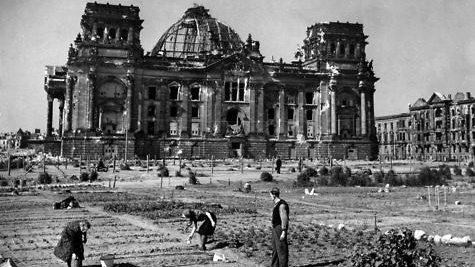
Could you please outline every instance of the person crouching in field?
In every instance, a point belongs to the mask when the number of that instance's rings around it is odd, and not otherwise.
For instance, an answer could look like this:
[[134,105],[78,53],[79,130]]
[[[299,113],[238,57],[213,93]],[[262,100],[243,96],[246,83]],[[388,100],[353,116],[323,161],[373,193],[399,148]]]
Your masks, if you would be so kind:
[[75,266],[82,267],[82,262],[84,259],[84,250],[83,243],[87,243],[87,232],[91,227],[90,223],[86,220],[77,220],[68,223],[62,232],[61,237],[57,245],[54,250],[54,255],[65,262],[66,262],[68,267],[72,267],[71,266],[72,261],[74,261]]
[[[213,235],[216,227],[216,223],[217,219],[215,214],[209,211],[204,212],[202,211],[195,211],[188,209],[183,212],[182,217],[189,219],[188,227],[192,225],[192,230],[187,240],[188,243],[191,243],[191,239],[192,239],[195,232],[199,234],[200,238],[200,247],[199,245],[200,250],[206,250],[205,245],[207,241],[209,236]],[[201,225],[197,228],[198,221],[202,221]]]

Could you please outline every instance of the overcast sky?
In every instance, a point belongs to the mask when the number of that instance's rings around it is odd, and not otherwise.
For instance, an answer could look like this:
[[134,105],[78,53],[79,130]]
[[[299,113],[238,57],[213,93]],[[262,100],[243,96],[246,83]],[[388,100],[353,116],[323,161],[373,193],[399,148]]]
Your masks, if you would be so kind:
[[[166,29],[181,18],[186,10],[195,3],[203,5],[210,10],[211,15],[232,28],[245,40],[250,32],[261,44],[261,52],[267,61],[281,57],[287,62],[292,61],[298,44],[302,46],[308,26],[324,21],[358,22],[363,24],[365,34],[369,36],[366,52],[368,60],[374,59],[374,72],[381,79],[376,83],[375,102],[375,116],[396,114],[408,111],[408,104],[422,97],[428,100],[434,91],[453,95],[457,92],[475,92],[475,1],[465,0],[452,1],[448,0],[360,0],[238,0],[187,0],[121,1],[109,0],[111,4],[133,5],[141,7],[140,16],[144,20],[141,41],[145,52],[150,51]],[[44,65],[62,65],[66,63],[69,44],[73,42],[80,30],[80,20],[88,1],[82,0],[69,1],[59,0],[0,0],[0,132],[39,128],[44,132],[46,125],[47,98],[43,87]],[[53,127],[57,127],[57,104],[55,100]]]

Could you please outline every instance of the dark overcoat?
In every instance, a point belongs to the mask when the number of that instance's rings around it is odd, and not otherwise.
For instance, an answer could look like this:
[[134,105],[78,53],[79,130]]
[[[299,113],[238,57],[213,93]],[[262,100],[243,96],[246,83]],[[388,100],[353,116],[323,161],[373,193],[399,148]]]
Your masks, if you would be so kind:
[[68,223],[62,232],[61,237],[57,245],[54,250],[54,255],[60,259],[66,262],[70,259],[73,253],[77,256],[79,260],[84,260],[84,255],[83,238],[82,240],[83,234],[80,228],[80,220],[76,220],[78,221],[73,221]]

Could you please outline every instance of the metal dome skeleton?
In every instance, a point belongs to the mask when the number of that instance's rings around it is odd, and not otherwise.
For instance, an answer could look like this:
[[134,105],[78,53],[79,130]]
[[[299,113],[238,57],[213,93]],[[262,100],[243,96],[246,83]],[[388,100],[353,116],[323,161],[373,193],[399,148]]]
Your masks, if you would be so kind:
[[196,6],[188,9],[183,17],[166,31],[159,40],[153,49],[151,55],[154,56],[163,55],[169,57],[179,58],[198,57],[208,54],[218,54],[229,55],[242,49],[243,43],[237,33],[232,29],[209,15],[208,10],[201,6]]

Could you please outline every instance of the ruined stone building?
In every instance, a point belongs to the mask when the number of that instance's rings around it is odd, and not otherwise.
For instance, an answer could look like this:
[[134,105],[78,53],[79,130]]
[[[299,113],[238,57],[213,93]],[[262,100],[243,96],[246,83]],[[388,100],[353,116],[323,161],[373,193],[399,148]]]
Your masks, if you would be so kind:
[[82,30],[69,49],[66,66],[46,66],[45,89],[48,96],[48,112],[47,131],[51,136],[54,98],[59,101],[59,124],[60,140],[48,142],[48,146],[57,146],[63,155],[68,157],[95,156],[129,158],[149,156],[159,158],[179,155],[186,158],[235,157],[263,158],[279,155],[283,158],[343,158],[356,159],[375,158],[378,152],[374,114],[374,83],[379,79],[374,76],[372,62],[367,62],[365,50],[368,41],[361,24],[335,22],[314,24],[307,28],[303,46],[295,54],[296,61],[287,64],[281,60],[268,62],[260,52],[260,43],[248,35],[245,41],[230,27],[213,18],[203,6],[194,6],[164,32],[150,52],[144,53],[140,40],[143,20],[139,17],[139,7],[92,3],[88,3],[80,23]]
[[421,160],[431,160],[442,161],[471,160],[475,159],[475,99],[469,92],[465,93],[458,92],[453,98],[451,95],[445,96],[439,93],[433,93],[427,102],[423,97],[419,99],[409,107],[409,112],[395,115],[378,117],[376,119],[378,138],[380,145],[380,154],[383,159],[407,159],[411,158]]

